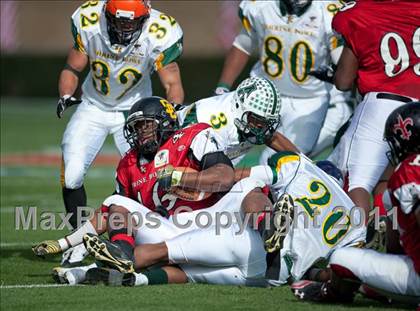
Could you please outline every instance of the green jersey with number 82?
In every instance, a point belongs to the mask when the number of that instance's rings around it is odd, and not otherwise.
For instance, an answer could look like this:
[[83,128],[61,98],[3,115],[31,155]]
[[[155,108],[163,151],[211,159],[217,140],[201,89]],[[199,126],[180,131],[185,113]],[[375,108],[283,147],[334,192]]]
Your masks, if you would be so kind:
[[[300,16],[288,15],[279,1],[242,1],[240,5],[239,14],[247,34],[251,37],[254,49],[258,49],[259,60],[254,66],[251,72],[251,76],[263,77],[273,81],[280,93],[288,96],[302,98],[323,96],[327,94],[330,88],[328,84],[308,75],[310,71],[331,63],[330,51],[342,45],[333,32],[331,26],[332,18],[342,5],[339,1],[313,1],[309,8]],[[240,45],[236,47],[245,50]],[[249,53],[252,51],[244,51]]]
[[82,86],[83,97],[103,110],[129,110],[133,103],[144,97],[151,96],[152,92],[150,75],[161,68],[174,61],[181,55],[183,33],[178,23],[170,16],[153,9],[151,11],[150,16],[143,26],[141,34],[138,39],[126,46],[115,44],[111,46],[108,34],[104,8],[106,1],[89,1],[79,7],[72,16],[72,31],[74,39],[74,48],[88,56],[90,70]]

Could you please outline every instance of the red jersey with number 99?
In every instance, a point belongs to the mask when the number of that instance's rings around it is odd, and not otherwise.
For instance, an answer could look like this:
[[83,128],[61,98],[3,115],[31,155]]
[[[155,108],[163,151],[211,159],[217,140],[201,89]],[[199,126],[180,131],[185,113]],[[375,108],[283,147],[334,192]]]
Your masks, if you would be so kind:
[[416,1],[371,1],[352,2],[342,8],[333,19],[332,25],[334,30],[342,35],[347,45],[357,57],[359,65],[357,83],[359,92],[363,95],[369,92],[388,92],[416,98],[420,98],[420,2]]

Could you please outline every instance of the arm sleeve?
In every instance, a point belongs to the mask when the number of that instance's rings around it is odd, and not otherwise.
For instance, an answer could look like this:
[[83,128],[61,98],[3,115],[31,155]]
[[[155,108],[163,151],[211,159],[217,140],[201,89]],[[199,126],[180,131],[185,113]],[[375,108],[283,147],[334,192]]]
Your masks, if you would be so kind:
[[414,207],[418,205],[420,200],[420,185],[414,182],[410,182],[412,183],[408,183],[404,184],[400,187],[393,191],[393,196],[397,199],[404,214],[408,214],[412,212],[414,209]]
[[196,135],[193,140],[190,146],[190,150],[197,161],[201,162],[204,156],[204,155],[217,152],[224,152],[226,148],[224,143],[220,136],[211,128],[207,128]]
[[259,165],[251,168],[249,177],[251,177],[255,179],[263,181],[266,185],[272,185],[273,183],[273,177],[274,173],[271,167],[267,165]]
[[130,186],[128,172],[126,165],[123,160],[121,160],[117,168],[116,175],[116,179],[115,192],[113,193],[128,197],[130,197]]
[[[151,32],[150,35],[155,42],[151,57],[152,57],[154,66],[154,70],[157,71],[163,67],[175,61],[182,55],[183,47],[183,32],[179,24],[171,17],[171,20],[166,22],[158,21],[163,24],[160,27],[166,31],[165,35],[161,37],[162,33],[157,32],[155,33]],[[151,28],[152,27],[156,27],[156,23],[152,23],[149,27],[149,33]]]
[[242,27],[240,32],[236,37],[232,45],[246,54],[250,56],[255,49],[255,45],[257,41],[254,34],[252,33],[247,32],[244,27]]
[[86,50],[87,44],[87,40],[82,38],[82,34],[80,25],[79,20],[80,20],[79,15],[78,9],[72,16],[71,19],[71,30],[73,38],[73,48],[82,53],[87,54]]

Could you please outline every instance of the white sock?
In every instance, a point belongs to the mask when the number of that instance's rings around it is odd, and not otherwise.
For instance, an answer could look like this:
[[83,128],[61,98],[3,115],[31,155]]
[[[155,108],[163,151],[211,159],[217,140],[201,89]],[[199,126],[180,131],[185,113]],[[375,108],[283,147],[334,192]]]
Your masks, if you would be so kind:
[[[97,232],[90,221],[86,221],[84,224],[70,234],[65,238],[58,240],[60,247],[63,245],[65,246],[66,244],[68,245],[66,249],[61,248],[63,251],[70,247],[77,245],[83,242],[83,236],[87,233],[97,234]],[[70,244],[69,246],[67,242],[67,240]]]
[[144,274],[140,273],[138,273],[134,272],[135,278],[135,286],[148,285],[148,279]]

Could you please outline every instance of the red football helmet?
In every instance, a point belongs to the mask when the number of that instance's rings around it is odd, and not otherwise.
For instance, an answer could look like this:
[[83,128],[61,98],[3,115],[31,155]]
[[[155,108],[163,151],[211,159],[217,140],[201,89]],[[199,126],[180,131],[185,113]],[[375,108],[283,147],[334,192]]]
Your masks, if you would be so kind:
[[149,1],[143,0],[108,0],[106,4],[105,11],[107,22],[107,28],[111,43],[112,44],[128,45],[140,36],[141,31],[145,21],[149,18],[151,9]]

